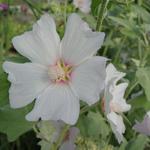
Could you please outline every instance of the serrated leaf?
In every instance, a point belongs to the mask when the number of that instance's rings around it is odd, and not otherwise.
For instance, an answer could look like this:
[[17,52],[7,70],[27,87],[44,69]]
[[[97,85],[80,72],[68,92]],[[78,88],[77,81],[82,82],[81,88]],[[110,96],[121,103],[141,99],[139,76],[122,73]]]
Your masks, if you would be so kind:
[[105,120],[100,113],[89,112],[88,116],[80,118],[78,125],[79,128],[82,135],[86,137],[86,136],[96,138],[100,136],[104,139],[109,135],[110,130],[106,122],[105,121]]
[[25,116],[29,111],[30,110],[29,107],[27,107],[20,109],[12,109],[7,105],[5,106],[0,108],[0,132],[7,134],[8,138],[9,141],[13,141],[17,139],[19,136],[28,131],[32,129],[33,123],[34,122],[27,122],[29,121],[25,120]]
[[136,76],[140,85],[142,86],[145,92],[147,99],[148,100],[150,101],[150,67],[145,67],[147,68],[139,68],[136,73]]

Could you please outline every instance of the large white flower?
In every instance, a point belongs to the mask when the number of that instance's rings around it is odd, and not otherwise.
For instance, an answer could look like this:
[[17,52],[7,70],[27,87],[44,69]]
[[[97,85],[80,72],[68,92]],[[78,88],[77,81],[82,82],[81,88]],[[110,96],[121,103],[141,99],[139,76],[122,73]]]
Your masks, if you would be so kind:
[[79,16],[75,14],[71,14],[68,20],[65,34],[61,42],[56,30],[55,22],[52,17],[47,14],[45,14],[33,26],[33,30],[16,37],[12,41],[14,46],[19,53],[28,58],[31,62],[20,64],[9,62],[5,62],[3,65],[4,70],[9,74],[8,80],[12,83],[9,92],[10,105],[14,108],[18,108],[23,107],[27,105],[36,99],[34,108],[28,115],[27,113],[26,119],[30,121],[35,121],[40,118],[43,120],[62,120],[69,124],[75,124],[78,118],[80,109],[79,100],[83,100],[89,104],[89,105],[93,104],[99,100],[99,96],[104,87],[105,74],[105,70],[106,58],[95,56],[93,56],[101,46],[103,42],[104,38],[104,33],[100,32],[92,32],[87,25]]
[[103,102],[104,106],[104,110],[106,113],[108,120],[115,135],[119,143],[123,140],[123,135],[121,135],[125,132],[125,128],[122,117],[118,114],[120,113],[128,111],[131,107],[128,103],[127,105],[126,102],[124,98],[124,94],[126,89],[128,85],[127,83],[123,83],[117,84],[117,83],[121,78],[125,76],[125,74],[121,72],[118,72],[115,67],[111,64],[109,64],[106,69],[106,74],[105,89]]
[[78,7],[82,12],[87,13],[89,13],[91,9],[91,2],[92,4],[91,0],[74,0],[73,3],[77,9]]
[[144,119],[140,124],[137,120],[136,123],[133,127],[135,130],[136,131],[146,135],[150,136],[150,111],[148,111],[144,118]]

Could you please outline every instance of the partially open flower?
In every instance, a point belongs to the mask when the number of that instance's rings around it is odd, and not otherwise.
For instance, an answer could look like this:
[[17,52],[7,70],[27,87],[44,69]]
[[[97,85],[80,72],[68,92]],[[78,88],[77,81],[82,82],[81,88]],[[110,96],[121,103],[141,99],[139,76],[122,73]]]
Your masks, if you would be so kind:
[[123,135],[121,135],[125,132],[125,128],[122,117],[118,114],[124,112],[129,111],[131,107],[128,103],[127,105],[126,102],[124,98],[124,94],[126,89],[128,85],[127,83],[123,83],[117,84],[117,83],[125,74],[121,72],[118,72],[115,67],[111,64],[109,64],[106,69],[106,76],[105,89],[103,101],[103,108],[107,116],[108,120],[115,135],[119,143],[123,140]]
[[80,109],[80,98],[86,102],[91,105],[98,101],[100,96],[101,91],[104,89],[104,83],[106,74],[105,67],[107,59],[103,57],[94,56],[103,43],[104,37],[104,33],[100,32],[95,32],[91,31],[86,23],[76,14],[71,14],[68,20],[65,34],[61,42],[56,30],[55,22],[52,17],[47,14],[45,14],[33,26],[33,30],[16,37],[12,41],[14,46],[19,53],[28,58],[31,62],[20,64],[9,62],[5,62],[3,65],[4,70],[9,74],[8,80],[12,83],[9,91],[9,95],[10,103],[11,107],[16,108],[24,107],[30,103],[35,99],[35,105],[33,109],[26,117],[27,120],[32,121],[37,121],[38,119],[47,120],[62,120],[69,124],[75,124],[78,118]]
[[147,113],[144,118],[144,119],[140,124],[137,120],[136,123],[133,127],[134,130],[143,134],[146,135],[150,136],[150,111],[148,112]]
[[74,0],[73,3],[77,9],[78,7],[82,12],[87,13],[89,13],[91,9],[91,0]]

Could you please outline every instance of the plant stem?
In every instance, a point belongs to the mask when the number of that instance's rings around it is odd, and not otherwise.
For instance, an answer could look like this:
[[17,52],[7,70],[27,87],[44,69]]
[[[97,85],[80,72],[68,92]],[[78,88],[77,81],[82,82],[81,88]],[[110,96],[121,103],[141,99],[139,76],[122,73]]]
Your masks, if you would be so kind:
[[115,56],[114,63],[116,64],[118,60],[122,49],[126,40],[126,37],[124,37],[122,41],[120,46],[119,47]]
[[92,105],[93,106],[88,106],[88,105],[82,108],[80,112],[80,116],[81,115],[86,112],[90,109],[95,107],[100,103],[98,102]]
[[[28,7],[29,6],[33,13],[36,19],[38,19],[39,18],[36,12],[37,11],[40,15],[42,13],[41,10],[40,10],[33,4],[31,4],[33,3],[28,0],[23,0],[26,4],[27,2]],[[35,12],[35,10],[36,10],[36,11]]]
[[65,4],[64,13],[64,22],[66,26],[67,14],[67,10],[68,0],[65,0]]
[[55,142],[52,146],[52,149],[50,150],[57,150],[61,144],[62,143],[67,131],[69,130],[70,126],[71,125],[66,124],[63,129],[61,133],[56,142],[56,144]]
[[[106,56],[108,49],[109,45],[107,44],[104,49],[102,56]],[[113,34],[113,30],[111,30],[106,40],[106,41],[109,40],[107,41],[111,40]]]
[[105,10],[107,6],[109,0],[102,0],[101,5],[99,12],[97,23],[96,27],[96,31],[100,31],[102,26],[102,24],[104,17]]
[[138,81],[136,80],[134,81],[133,81],[131,85],[127,91],[125,95],[125,98],[126,100],[134,88],[138,85]]

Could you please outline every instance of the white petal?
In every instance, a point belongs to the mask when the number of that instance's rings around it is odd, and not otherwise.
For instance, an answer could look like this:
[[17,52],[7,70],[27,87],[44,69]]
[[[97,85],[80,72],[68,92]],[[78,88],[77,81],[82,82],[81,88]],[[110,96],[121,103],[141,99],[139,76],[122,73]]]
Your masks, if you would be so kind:
[[100,94],[104,88],[105,77],[106,77],[105,67],[107,59],[103,57],[100,57],[96,56],[92,58],[80,65],[73,71],[72,76],[72,85],[76,91],[79,96],[80,99],[85,101],[90,105],[91,105],[98,101],[100,97]]
[[117,71],[113,64],[110,63],[106,68],[106,85],[109,84],[110,81],[115,85],[117,81],[118,81],[123,77],[125,76],[125,73]]
[[130,110],[131,106],[132,105],[127,104],[124,98],[125,91],[128,85],[127,83],[122,83],[116,86],[114,86],[114,89],[109,92],[112,94],[112,99],[110,103],[110,104],[112,111],[120,113],[121,112],[125,112]]
[[91,9],[90,6],[91,8],[91,0],[74,0],[73,3],[77,9],[78,7],[82,12],[87,13],[89,13]]
[[3,65],[4,70],[9,74],[8,78],[10,82],[12,82],[11,86],[9,90],[9,95],[10,103],[11,107],[16,108],[22,107],[32,102],[50,83],[49,78],[48,80],[47,69],[43,66],[38,64],[28,63],[20,64],[8,62],[5,62]]
[[123,135],[121,135],[125,132],[125,128],[122,117],[113,112],[112,112],[108,114],[107,117],[112,129],[112,130],[116,137],[118,141],[118,143],[122,143],[120,142],[123,141]]
[[141,123],[137,122],[136,123],[133,127],[135,130],[136,131],[146,135],[150,136],[150,114],[149,116],[150,110],[145,116],[143,121]]
[[56,28],[55,23],[52,17],[51,17],[47,14],[46,14],[42,16],[40,20],[38,20],[36,24],[33,25],[33,30],[25,33],[22,35],[15,37],[12,41],[15,48],[18,52],[29,59],[33,62],[44,64],[54,64],[57,59],[58,59],[59,55],[60,40],[58,35],[56,31]]
[[69,16],[67,24],[66,31],[64,37],[62,41],[62,46],[61,44],[62,50],[62,55],[65,60],[69,63],[75,64],[79,64],[81,62],[94,55],[101,46],[103,42],[105,33],[99,32],[92,32],[89,28],[87,24],[76,14],[73,14]]
[[35,121],[39,119],[40,118],[43,120],[61,120],[69,124],[75,124],[78,118],[79,114],[79,100],[74,94],[71,90],[69,86],[65,85],[53,85],[55,86],[51,86],[45,90],[41,96],[37,99],[33,110],[26,116],[27,120],[31,121]]
[[61,145],[61,146],[59,150],[75,150],[76,149],[76,145],[72,142],[71,141],[67,141],[65,142]]

